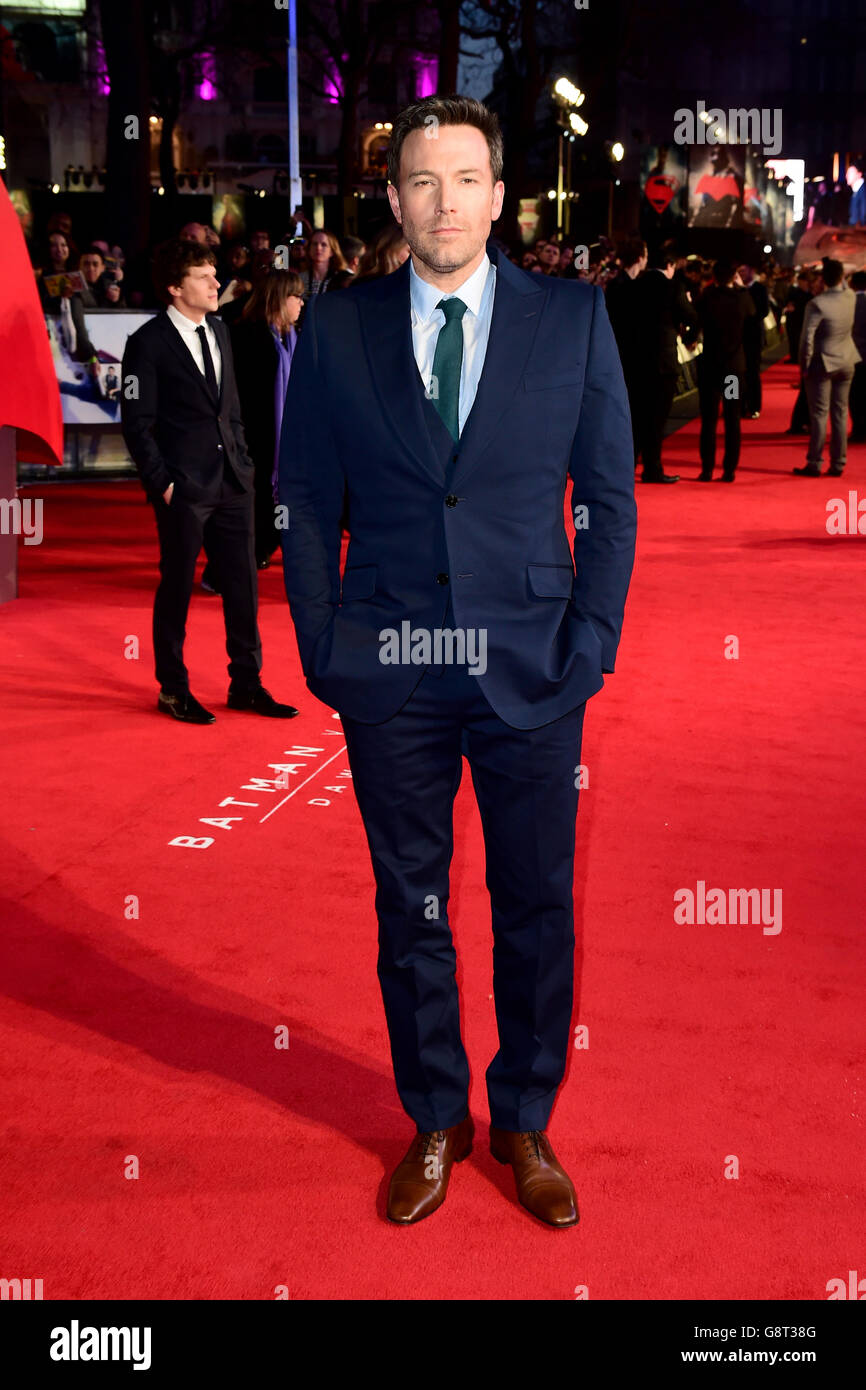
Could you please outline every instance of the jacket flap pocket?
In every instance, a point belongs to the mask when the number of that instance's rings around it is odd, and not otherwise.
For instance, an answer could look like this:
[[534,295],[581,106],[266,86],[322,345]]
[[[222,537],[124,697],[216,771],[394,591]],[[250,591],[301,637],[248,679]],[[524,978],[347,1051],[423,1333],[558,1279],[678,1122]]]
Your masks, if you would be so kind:
[[574,572],[570,565],[539,564],[528,564],[527,571],[530,586],[535,596],[546,597],[571,598]]
[[341,601],[360,599],[372,596],[375,591],[378,565],[373,564],[354,567],[345,571],[342,581]]
[[523,381],[524,390],[529,391],[551,388],[558,388],[579,387],[582,383],[584,374],[582,364],[565,367],[553,367],[548,370],[532,370],[524,372]]

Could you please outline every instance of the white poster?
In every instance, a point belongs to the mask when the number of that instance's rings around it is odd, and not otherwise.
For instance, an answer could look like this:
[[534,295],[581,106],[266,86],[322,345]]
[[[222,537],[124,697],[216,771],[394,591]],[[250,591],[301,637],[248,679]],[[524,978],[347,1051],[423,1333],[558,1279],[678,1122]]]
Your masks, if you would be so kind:
[[85,310],[85,328],[99,360],[92,369],[88,363],[77,361],[74,355],[79,349],[75,341],[75,330],[70,315],[45,315],[61,397],[63,423],[94,426],[120,424],[121,364],[127,337],[153,316],[152,312],[133,310]]

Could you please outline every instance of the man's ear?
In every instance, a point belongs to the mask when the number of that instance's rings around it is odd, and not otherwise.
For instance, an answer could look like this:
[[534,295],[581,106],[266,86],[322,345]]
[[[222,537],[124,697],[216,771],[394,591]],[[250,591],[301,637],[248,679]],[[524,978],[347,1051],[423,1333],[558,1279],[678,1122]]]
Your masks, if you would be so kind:
[[399,198],[398,192],[389,181],[386,188],[387,193],[392,211],[398,224],[402,225],[402,217],[400,209]]

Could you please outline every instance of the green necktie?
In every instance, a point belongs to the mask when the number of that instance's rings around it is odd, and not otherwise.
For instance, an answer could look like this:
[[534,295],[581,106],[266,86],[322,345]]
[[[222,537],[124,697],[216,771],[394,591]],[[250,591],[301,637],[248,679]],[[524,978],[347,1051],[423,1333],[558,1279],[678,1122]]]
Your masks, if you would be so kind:
[[462,318],[468,307],[460,298],[441,299],[436,307],[444,311],[446,322],[439,331],[435,351],[429,395],[443,422],[455,441],[459,438],[459,394],[463,349]]

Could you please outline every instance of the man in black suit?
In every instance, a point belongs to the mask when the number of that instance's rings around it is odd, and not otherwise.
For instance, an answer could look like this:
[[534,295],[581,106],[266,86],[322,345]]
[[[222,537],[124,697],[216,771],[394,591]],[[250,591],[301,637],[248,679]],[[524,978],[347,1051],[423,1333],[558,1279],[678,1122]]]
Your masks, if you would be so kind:
[[864,179],[863,160],[859,158],[850,161],[846,171],[846,181],[851,191],[851,197],[848,212],[848,224],[854,226],[861,226],[866,224],[866,183]]
[[741,413],[744,418],[759,419],[762,406],[761,361],[766,338],[764,321],[769,311],[769,296],[765,285],[757,275],[753,267],[744,264],[739,267],[739,278],[754,302],[755,315],[749,315],[745,321],[743,347],[745,358],[745,371],[741,407]]
[[701,420],[700,450],[701,466],[700,480],[709,482],[713,478],[717,425],[720,403],[723,408],[725,440],[721,481],[733,482],[739,457],[741,436],[741,400],[746,363],[743,341],[745,325],[756,313],[754,299],[744,288],[732,264],[718,261],[713,270],[714,283],[703,293],[698,303],[698,314],[703,335],[703,350],[698,359],[697,371]]
[[639,237],[629,237],[617,248],[621,272],[605,286],[606,308],[615,337],[629,397],[635,464],[637,469],[641,449],[640,438],[642,381],[643,377],[642,362],[643,346],[641,342],[636,306],[639,279],[648,266],[647,244]]
[[860,444],[866,442],[866,271],[856,271],[850,278],[850,288],[855,294],[855,314],[852,332],[855,346],[860,355],[861,360],[855,364],[849,401],[852,429],[848,442]]
[[635,282],[634,310],[635,318],[635,340],[638,345],[638,354],[629,387],[636,447],[642,459],[641,481],[647,483],[671,483],[678,481],[678,475],[664,474],[661,457],[664,429],[674,397],[678,372],[677,339],[680,332],[687,334],[697,329],[697,317],[680,282],[674,278],[676,255],[671,249],[664,249],[654,255],[647,270]]
[[196,562],[202,546],[220,574],[230,678],[228,707],[286,719],[298,713],[294,707],[277,703],[260,683],[261,645],[257,622],[257,581],[253,536],[253,466],[246,449],[227,328],[213,315],[218,299],[214,253],[203,244],[178,238],[160,246],[153,261],[153,284],[168,307],[129,337],[123,358],[121,407],[123,436],[155,513],[160,547],[160,580],[155,597],[153,627],[156,676],[160,686],[157,708],[185,723],[210,724],[216,718],[191,695],[183,648]]

